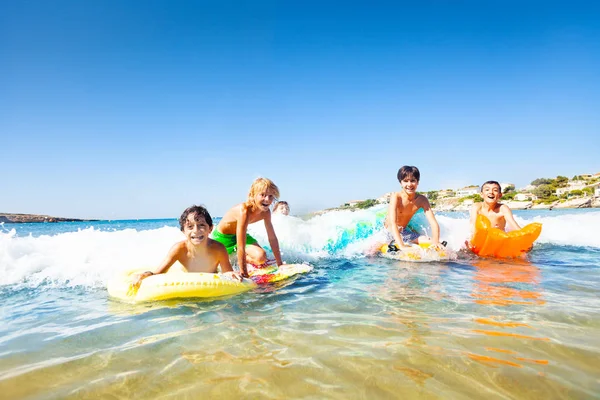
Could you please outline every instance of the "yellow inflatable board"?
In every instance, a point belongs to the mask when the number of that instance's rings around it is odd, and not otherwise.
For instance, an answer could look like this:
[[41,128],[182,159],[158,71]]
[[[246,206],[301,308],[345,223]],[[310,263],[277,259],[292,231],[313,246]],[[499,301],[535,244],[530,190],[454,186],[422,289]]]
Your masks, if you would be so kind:
[[478,215],[476,221],[475,232],[470,243],[472,252],[482,257],[487,257],[506,258],[517,257],[529,250],[541,233],[542,225],[539,223],[531,223],[517,231],[505,232],[499,229],[492,227],[488,218],[482,215]]
[[427,243],[416,245],[411,245],[410,249],[404,249],[401,251],[389,251],[388,244],[383,245],[380,249],[381,254],[383,257],[402,261],[417,262],[430,262],[455,260],[457,257],[456,253],[449,249],[443,248],[439,249],[433,247]]
[[146,271],[147,269],[139,269],[124,272],[108,283],[108,291],[110,296],[127,301],[141,301],[162,300],[176,298],[197,298],[216,297],[233,295],[253,289],[257,286],[252,280],[246,279],[241,282],[219,274],[207,273],[187,273],[178,268],[171,267],[168,273],[155,275],[145,278],[137,289],[133,287],[131,283],[132,275]]

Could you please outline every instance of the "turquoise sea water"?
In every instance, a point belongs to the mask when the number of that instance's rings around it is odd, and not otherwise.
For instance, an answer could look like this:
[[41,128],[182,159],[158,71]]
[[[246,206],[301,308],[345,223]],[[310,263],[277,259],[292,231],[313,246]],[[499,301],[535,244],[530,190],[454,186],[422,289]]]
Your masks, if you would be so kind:
[[[481,260],[463,253],[455,262],[414,264],[363,255],[372,245],[381,224],[381,208],[355,212],[337,211],[307,220],[274,215],[274,223],[286,262],[308,261],[316,270],[297,279],[225,299],[172,301],[130,305],[108,298],[106,282],[120,269],[155,265],[181,236],[176,219],[44,224],[3,224],[0,230],[0,399],[122,398],[321,398],[445,398],[528,399],[551,398],[581,399],[600,398],[600,235],[600,210],[516,211],[518,223],[543,222],[543,232],[526,261]],[[467,214],[458,213],[437,214],[444,240],[457,251],[469,233]],[[251,234],[266,244],[265,229],[253,225]],[[427,226],[419,216],[414,224]]]

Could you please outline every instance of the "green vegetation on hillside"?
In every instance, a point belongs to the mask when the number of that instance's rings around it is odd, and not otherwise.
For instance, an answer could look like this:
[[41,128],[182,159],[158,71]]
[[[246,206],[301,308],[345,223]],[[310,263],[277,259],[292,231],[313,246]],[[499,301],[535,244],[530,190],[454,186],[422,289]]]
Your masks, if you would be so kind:
[[474,194],[472,195],[466,196],[459,199],[458,201],[459,203],[463,203],[465,200],[469,200],[469,199],[473,200],[474,203],[483,202],[483,199],[480,194]]
[[357,203],[355,206],[355,207],[360,209],[364,209],[372,207],[377,204],[377,201],[374,199],[368,199]]
[[366,200],[357,202],[356,204],[351,205],[350,203],[346,203],[339,207],[341,209],[364,209],[372,207],[376,205],[377,204],[377,200],[373,199],[368,199]]

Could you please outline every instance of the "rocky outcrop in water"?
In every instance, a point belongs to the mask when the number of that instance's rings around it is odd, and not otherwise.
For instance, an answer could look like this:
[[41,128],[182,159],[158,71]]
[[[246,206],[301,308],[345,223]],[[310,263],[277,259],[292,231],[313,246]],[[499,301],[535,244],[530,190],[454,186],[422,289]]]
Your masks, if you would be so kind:
[[588,197],[586,198],[580,198],[566,201],[562,203],[559,203],[554,206],[554,208],[590,208],[592,203],[592,199]]
[[66,218],[54,217],[45,215],[25,214],[16,214],[0,213],[0,223],[23,223],[56,222],[71,222],[94,221],[92,220],[82,219]]

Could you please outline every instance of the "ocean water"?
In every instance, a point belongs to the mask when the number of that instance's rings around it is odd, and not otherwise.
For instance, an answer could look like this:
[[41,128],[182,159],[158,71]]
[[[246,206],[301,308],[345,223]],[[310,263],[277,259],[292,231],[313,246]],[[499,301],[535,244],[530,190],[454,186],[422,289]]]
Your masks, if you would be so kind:
[[[175,300],[140,304],[121,303],[108,298],[105,284],[120,269],[156,265],[174,243],[182,238],[176,219],[43,224],[0,225],[0,399],[74,399],[78,398],[143,399],[153,398],[376,399],[382,398],[499,399],[600,399],[600,234],[600,210],[526,211],[515,212],[518,223],[543,222],[543,233],[526,260],[483,260],[461,252],[454,262],[415,264],[365,255],[381,227],[382,208],[353,212],[337,211],[307,220],[274,215],[274,224],[286,262],[310,261],[316,270],[296,279],[228,298]],[[467,213],[436,214],[445,240],[457,251],[469,234]],[[252,226],[251,233],[266,245],[264,227]],[[426,225],[422,216],[416,216],[415,226]]]

